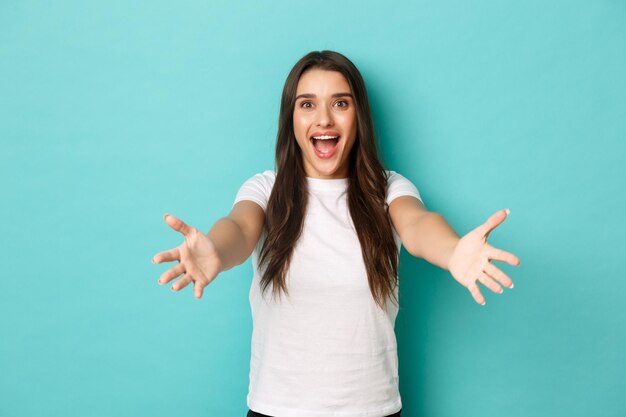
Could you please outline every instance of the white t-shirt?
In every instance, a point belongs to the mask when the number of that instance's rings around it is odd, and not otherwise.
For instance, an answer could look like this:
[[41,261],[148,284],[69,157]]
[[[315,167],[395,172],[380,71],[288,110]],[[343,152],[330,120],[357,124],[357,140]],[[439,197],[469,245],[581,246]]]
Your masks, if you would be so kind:
[[[253,323],[251,347],[250,376],[247,406],[254,411],[276,417],[382,417],[399,411],[402,406],[399,391],[397,348],[394,326],[398,308],[389,296],[385,313],[376,304],[370,291],[360,245],[347,205],[348,179],[320,179],[308,177],[309,199],[302,234],[295,246],[286,280],[290,295],[273,298],[271,283],[263,296],[260,287],[259,255],[267,232],[265,227],[252,254],[254,276],[249,294]],[[269,170],[253,176],[241,186],[233,204],[243,200],[255,201],[265,212],[275,178],[275,172]],[[418,189],[407,179],[392,170],[389,177],[386,200],[388,205],[395,197],[409,195],[421,199]],[[400,251],[401,241],[399,235],[393,230],[394,238]]]

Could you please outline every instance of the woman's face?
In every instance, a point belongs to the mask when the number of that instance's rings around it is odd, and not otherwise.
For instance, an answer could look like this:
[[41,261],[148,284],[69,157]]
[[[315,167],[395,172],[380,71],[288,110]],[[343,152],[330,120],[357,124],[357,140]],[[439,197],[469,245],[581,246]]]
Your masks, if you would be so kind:
[[349,155],[356,138],[357,126],[357,117],[353,94],[347,81],[340,72],[317,69],[309,69],[302,74],[297,85],[295,105],[293,115],[293,123],[295,136],[302,153],[304,167],[307,177],[326,179],[346,178],[348,174]]

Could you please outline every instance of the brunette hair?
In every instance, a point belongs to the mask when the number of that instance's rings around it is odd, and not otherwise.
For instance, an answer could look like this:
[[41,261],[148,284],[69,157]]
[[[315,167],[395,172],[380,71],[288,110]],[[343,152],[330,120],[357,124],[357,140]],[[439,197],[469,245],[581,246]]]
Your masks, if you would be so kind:
[[349,173],[347,194],[348,206],[360,243],[370,290],[375,301],[384,311],[387,297],[391,294],[397,303],[394,292],[397,282],[399,254],[394,239],[386,201],[387,174],[378,156],[375,134],[366,88],[360,72],[348,58],[337,52],[324,50],[310,52],[301,58],[290,71],[283,88],[279,117],[275,158],[276,178],[266,209],[267,234],[260,253],[259,264],[266,266],[261,279],[261,286],[264,293],[271,282],[274,296],[282,291],[288,295],[286,277],[294,247],[302,232],[308,197],[307,182],[300,149],[297,143],[293,127],[293,115],[297,86],[302,73],[313,68],[340,72],[346,78],[354,96],[357,118],[357,135],[349,156]]

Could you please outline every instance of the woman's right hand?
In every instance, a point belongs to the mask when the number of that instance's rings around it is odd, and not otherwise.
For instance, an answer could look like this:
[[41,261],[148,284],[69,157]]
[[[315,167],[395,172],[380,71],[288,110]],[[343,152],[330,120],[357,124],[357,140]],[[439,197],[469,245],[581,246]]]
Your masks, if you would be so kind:
[[204,288],[221,272],[222,264],[215,246],[208,236],[197,229],[186,224],[181,220],[172,215],[166,214],[163,219],[170,227],[179,232],[185,237],[181,246],[156,254],[151,261],[156,264],[163,262],[179,261],[180,262],[161,275],[158,281],[159,284],[166,284],[182,274],[182,278],[173,284],[171,290],[179,291],[193,281],[195,298],[200,299]]

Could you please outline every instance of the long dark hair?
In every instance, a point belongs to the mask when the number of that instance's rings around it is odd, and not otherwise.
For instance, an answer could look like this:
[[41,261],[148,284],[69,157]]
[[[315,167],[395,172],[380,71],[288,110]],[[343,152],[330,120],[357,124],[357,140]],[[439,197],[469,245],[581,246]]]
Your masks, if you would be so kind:
[[397,303],[394,292],[397,282],[399,254],[394,238],[385,200],[386,195],[387,177],[384,167],[379,159],[373,123],[366,88],[360,72],[350,60],[338,52],[324,50],[309,52],[297,62],[288,75],[283,89],[279,117],[275,157],[276,179],[267,205],[266,216],[267,235],[260,253],[259,265],[266,265],[261,280],[263,293],[272,282],[274,296],[283,291],[288,295],[288,289],[285,280],[295,245],[302,232],[308,197],[308,189],[301,151],[297,143],[293,127],[293,115],[297,85],[302,74],[309,69],[320,69],[340,72],[345,77],[353,92],[357,117],[357,135],[349,156],[348,206],[360,243],[370,289],[375,302],[384,310],[387,297],[391,294]]

